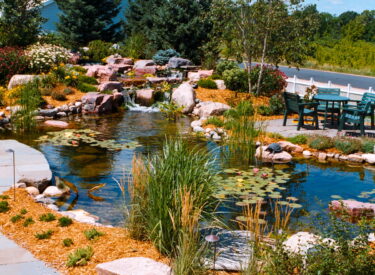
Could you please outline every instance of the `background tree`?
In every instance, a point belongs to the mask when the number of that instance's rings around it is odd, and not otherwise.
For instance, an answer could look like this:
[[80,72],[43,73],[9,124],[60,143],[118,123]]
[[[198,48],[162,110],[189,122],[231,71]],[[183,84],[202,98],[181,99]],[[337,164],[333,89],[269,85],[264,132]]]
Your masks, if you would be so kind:
[[0,46],[26,46],[36,42],[41,29],[41,24],[46,21],[41,15],[40,9],[42,0],[2,0],[0,3],[0,13],[3,13],[0,17]]
[[66,41],[67,41],[74,47],[87,45],[90,41],[97,40],[101,40],[109,42],[115,42],[121,38],[123,22],[114,22],[115,17],[119,14],[121,8],[120,4],[121,0],[56,0],[57,5],[62,12],[60,16],[60,21],[57,26],[58,30]]
[[126,13],[127,25],[130,29],[131,34],[141,32],[146,36],[156,49],[166,49],[170,48],[174,49],[186,57],[191,59],[196,62],[200,61],[202,54],[201,47],[206,43],[211,27],[210,23],[205,14],[210,10],[211,0],[169,0],[165,1],[151,0],[139,0],[132,1]]

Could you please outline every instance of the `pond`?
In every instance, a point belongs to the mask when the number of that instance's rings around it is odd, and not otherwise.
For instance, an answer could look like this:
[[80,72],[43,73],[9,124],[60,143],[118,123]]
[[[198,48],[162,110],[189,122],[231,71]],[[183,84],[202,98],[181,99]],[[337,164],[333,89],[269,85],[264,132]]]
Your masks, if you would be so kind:
[[[30,145],[43,152],[48,160],[55,175],[76,185],[79,191],[78,196],[72,193],[70,197],[58,201],[61,210],[82,209],[100,217],[100,222],[104,224],[119,225],[123,222],[121,207],[123,202],[121,192],[116,181],[124,177],[125,173],[131,169],[131,164],[134,154],[152,154],[160,150],[166,136],[181,136],[188,139],[191,146],[199,146],[212,152],[215,158],[215,168],[221,171],[234,168],[251,174],[253,169],[234,158],[226,159],[223,155],[223,148],[214,142],[203,140],[192,135],[190,125],[191,119],[187,117],[180,119],[176,122],[167,121],[159,112],[145,112],[128,111],[121,113],[103,116],[77,116],[74,122],[75,128],[100,132],[100,139],[112,139],[118,143],[131,142],[136,142],[138,146],[111,151],[87,145],[76,147],[60,146],[49,143],[39,143],[34,141],[52,129],[43,129],[37,134],[30,136],[15,136],[10,134],[1,138],[13,138]],[[277,198],[295,197],[302,207],[295,210],[292,217],[292,226],[295,230],[308,228],[318,214],[325,214],[328,207],[328,203],[335,198],[354,199],[365,202],[373,202],[375,197],[375,170],[370,170],[361,166],[349,166],[344,164],[324,163],[319,163],[312,160],[300,159],[289,164],[265,165],[270,175],[275,172],[278,176],[266,182],[260,176],[259,180],[264,183],[266,189],[273,190],[271,194]],[[242,209],[237,200],[223,203],[219,209],[229,221],[239,216]],[[91,194],[87,191],[98,185],[102,187]],[[277,184],[273,189],[267,183]],[[257,189],[256,195],[265,191]]]

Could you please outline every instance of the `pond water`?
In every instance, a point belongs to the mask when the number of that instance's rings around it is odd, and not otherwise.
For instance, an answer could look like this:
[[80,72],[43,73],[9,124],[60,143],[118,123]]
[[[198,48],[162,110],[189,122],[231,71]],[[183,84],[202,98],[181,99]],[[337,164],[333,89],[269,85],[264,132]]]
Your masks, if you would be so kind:
[[[0,138],[13,138],[30,145],[43,152],[48,160],[55,175],[76,185],[79,191],[78,196],[74,194],[63,200],[57,202],[62,210],[83,209],[101,218],[100,222],[105,224],[120,225],[123,221],[121,206],[123,202],[121,192],[115,179],[119,180],[123,177],[125,172],[131,170],[131,162],[134,154],[152,154],[160,150],[166,136],[175,136],[179,135],[187,138],[192,146],[199,146],[212,152],[215,157],[215,166],[219,171],[230,168],[236,168],[247,171],[253,170],[235,158],[229,159],[223,158],[222,149],[216,143],[197,138],[191,135],[190,125],[191,119],[186,117],[175,122],[167,121],[159,112],[139,112],[129,111],[100,117],[94,116],[88,116],[76,117],[74,123],[78,129],[89,129],[103,133],[100,138],[113,139],[119,142],[137,141],[139,147],[112,151],[90,146],[69,147],[53,145],[49,143],[38,143],[34,140],[52,129],[43,129],[37,134],[29,136],[0,135]],[[375,171],[369,170],[361,166],[353,167],[342,164],[326,163],[318,163],[314,161],[302,159],[289,164],[276,165],[272,168],[288,175],[287,180],[282,181],[280,194],[283,198],[295,196],[302,207],[293,212],[292,224],[295,229],[303,229],[309,226],[316,214],[326,213],[328,205],[335,195],[347,199],[354,199],[365,202],[374,201],[375,192],[371,193],[375,188]],[[241,210],[241,206],[236,206],[235,202],[228,202],[220,207],[219,211],[225,212],[226,219],[234,219]],[[93,193],[94,197],[89,195],[88,190],[99,184],[106,184]]]

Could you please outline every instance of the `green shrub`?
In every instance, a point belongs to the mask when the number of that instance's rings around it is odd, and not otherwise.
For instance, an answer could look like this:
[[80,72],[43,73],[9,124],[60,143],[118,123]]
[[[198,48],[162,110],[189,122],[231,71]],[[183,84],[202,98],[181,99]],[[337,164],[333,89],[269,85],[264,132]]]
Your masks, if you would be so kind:
[[285,138],[285,137],[278,133],[270,132],[272,133],[268,133],[268,135],[271,139],[272,138],[280,140],[284,140]]
[[65,247],[69,247],[74,244],[73,240],[69,238],[65,239],[63,241],[63,246]]
[[209,117],[205,122],[205,125],[209,125],[210,124],[214,125],[218,127],[223,127],[224,125],[224,121],[218,117],[214,116],[211,116],[213,117]]
[[9,205],[7,201],[0,201],[0,213],[4,213],[10,210],[10,209]]
[[64,94],[66,95],[70,95],[74,93],[74,91],[70,88],[65,88],[63,91]]
[[248,90],[248,75],[246,71],[240,68],[234,68],[229,70],[225,70],[223,73],[223,79],[227,88],[234,91],[239,92],[247,92]]
[[54,216],[52,213],[48,213],[46,214],[42,214],[39,218],[40,221],[49,222],[56,220],[55,214]]
[[172,57],[180,57],[180,54],[176,51],[173,49],[169,49],[165,50],[159,50],[152,58],[154,62],[158,65],[163,65],[167,64]]
[[90,230],[84,231],[84,234],[88,240],[93,240],[98,238],[99,237],[104,235],[104,233],[103,233],[99,231],[98,232],[95,228]]
[[52,230],[48,230],[40,233],[36,233],[35,236],[38,240],[50,239],[53,233],[53,231]]
[[300,134],[301,135],[297,135],[293,137],[287,139],[287,141],[292,142],[290,143],[302,145],[303,144],[307,144],[308,140],[308,137],[306,135]]
[[67,100],[67,98],[64,92],[57,91],[53,91],[51,95],[51,97],[55,100],[59,101],[63,101]]
[[66,227],[72,224],[73,222],[73,220],[71,218],[67,217],[63,217],[59,218],[58,222],[61,227]]
[[361,151],[362,147],[362,144],[360,140],[353,138],[336,138],[334,144],[335,144],[335,148],[345,154],[350,154],[355,153]]
[[365,139],[363,140],[362,141],[362,152],[367,153],[375,153],[374,146],[375,148],[375,140],[371,139]]
[[23,224],[24,227],[28,227],[30,225],[35,223],[33,219],[30,217],[28,219],[27,217]]
[[19,215],[16,215],[12,217],[11,218],[11,222],[14,223],[15,223],[24,218],[23,216],[18,214]]
[[213,80],[209,79],[202,79],[198,81],[197,85],[200,87],[208,89],[217,89],[217,85]]
[[270,99],[269,106],[271,110],[273,116],[274,115],[278,115],[283,114],[284,110],[285,110],[285,106],[284,101],[282,95],[283,94],[274,94]]
[[267,116],[268,116],[272,115],[272,111],[270,106],[268,105],[260,105],[262,106],[258,106],[257,111],[260,115]]
[[8,195],[0,195],[0,199],[2,200],[6,200],[10,198]]
[[84,83],[80,82],[81,83],[78,83],[77,89],[84,93],[91,92],[96,92],[97,90],[97,88],[96,87],[89,84]]
[[126,39],[124,46],[122,46],[119,53],[123,56],[127,56],[132,58],[135,59],[147,59],[152,57],[156,51],[155,50],[150,42],[144,34],[140,33],[132,34],[132,35]]
[[87,265],[87,262],[90,261],[90,260],[94,253],[92,247],[89,246],[85,248],[80,248],[73,252],[68,255],[67,267],[83,266]]
[[[286,88],[287,84],[286,80],[287,76],[282,72],[278,69],[270,66],[264,66],[261,83],[260,84],[260,94],[258,95],[270,96],[273,94],[278,93],[280,94]],[[253,91],[255,92],[257,88],[258,80],[259,75],[261,68],[260,66],[255,66],[251,72],[251,80]]]
[[94,77],[90,77],[85,75],[79,75],[78,77],[78,81],[84,83],[92,85],[97,85],[98,83],[98,82]]
[[107,42],[99,40],[93,40],[95,41],[91,41],[88,45],[89,50],[86,53],[90,60],[96,62],[102,62],[103,59],[109,56],[113,53],[112,44],[112,43]]
[[328,137],[324,136],[313,136],[308,139],[308,143],[309,147],[310,147],[317,150],[322,150],[329,149],[333,147],[334,147],[334,143],[332,139]]
[[209,79],[214,80],[219,80],[223,77],[221,75],[214,73],[213,75],[209,77]]
[[230,60],[220,60],[216,67],[216,71],[217,75],[222,76],[223,76],[224,71],[235,69],[238,69],[239,67],[237,62]]
[[28,64],[27,58],[23,50],[18,48],[10,47],[6,47],[4,48],[0,48],[0,86],[6,84],[14,74],[21,74],[27,70]]
[[160,111],[164,114],[163,115],[169,120],[175,120],[183,115],[183,111],[184,107],[183,106],[179,106],[173,102],[167,103],[163,103],[165,102],[159,104]]
[[21,208],[20,214],[23,215],[27,214],[28,212],[24,207],[22,210]]

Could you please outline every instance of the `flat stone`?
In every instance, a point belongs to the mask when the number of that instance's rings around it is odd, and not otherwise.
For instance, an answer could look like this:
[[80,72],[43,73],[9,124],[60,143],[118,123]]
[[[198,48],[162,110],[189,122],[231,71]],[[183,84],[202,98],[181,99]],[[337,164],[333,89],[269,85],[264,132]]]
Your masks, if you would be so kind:
[[339,160],[343,161],[347,161],[348,159],[348,157],[344,155],[340,155],[339,158]]
[[303,148],[301,146],[293,144],[293,143],[286,141],[281,141],[277,143],[282,147],[283,150],[294,153],[301,153],[303,152]]
[[366,162],[370,164],[374,164],[375,162],[375,154],[363,154],[362,157],[364,160]]
[[140,257],[133,257],[131,258],[124,258],[109,262],[100,264],[96,266],[96,270],[98,275],[172,275],[172,270],[168,265],[158,262],[148,258]]
[[33,148],[14,140],[0,140],[0,185],[9,187],[13,186],[13,160],[12,153],[4,152],[10,148],[15,151],[16,182],[22,182],[29,186],[33,186],[39,189],[39,191],[43,191],[51,182],[52,178],[52,172],[48,163],[44,155],[40,152]]
[[21,182],[17,183],[16,184],[16,188],[26,188],[27,186],[25,183]]
[[[67,122],[55,120],[48,120],[44,122],[44,125],[51,127],[60,128],[68,128],[69,126],[69,124]],[[64,112],[65,116],[67,115]]]
[[303,150],[303,155],[307,157],[313,156],[312,155],[312,153],[310,151],[306,150],[304,152]]
[[318,155],[318,159],[321,161],[325,161],[327,158],[327,154],[323,152],[320,152]]
[[348,156],[348,161],[358,163],[362,163],[364,160],[361,155],[353,154],[349,155]]

